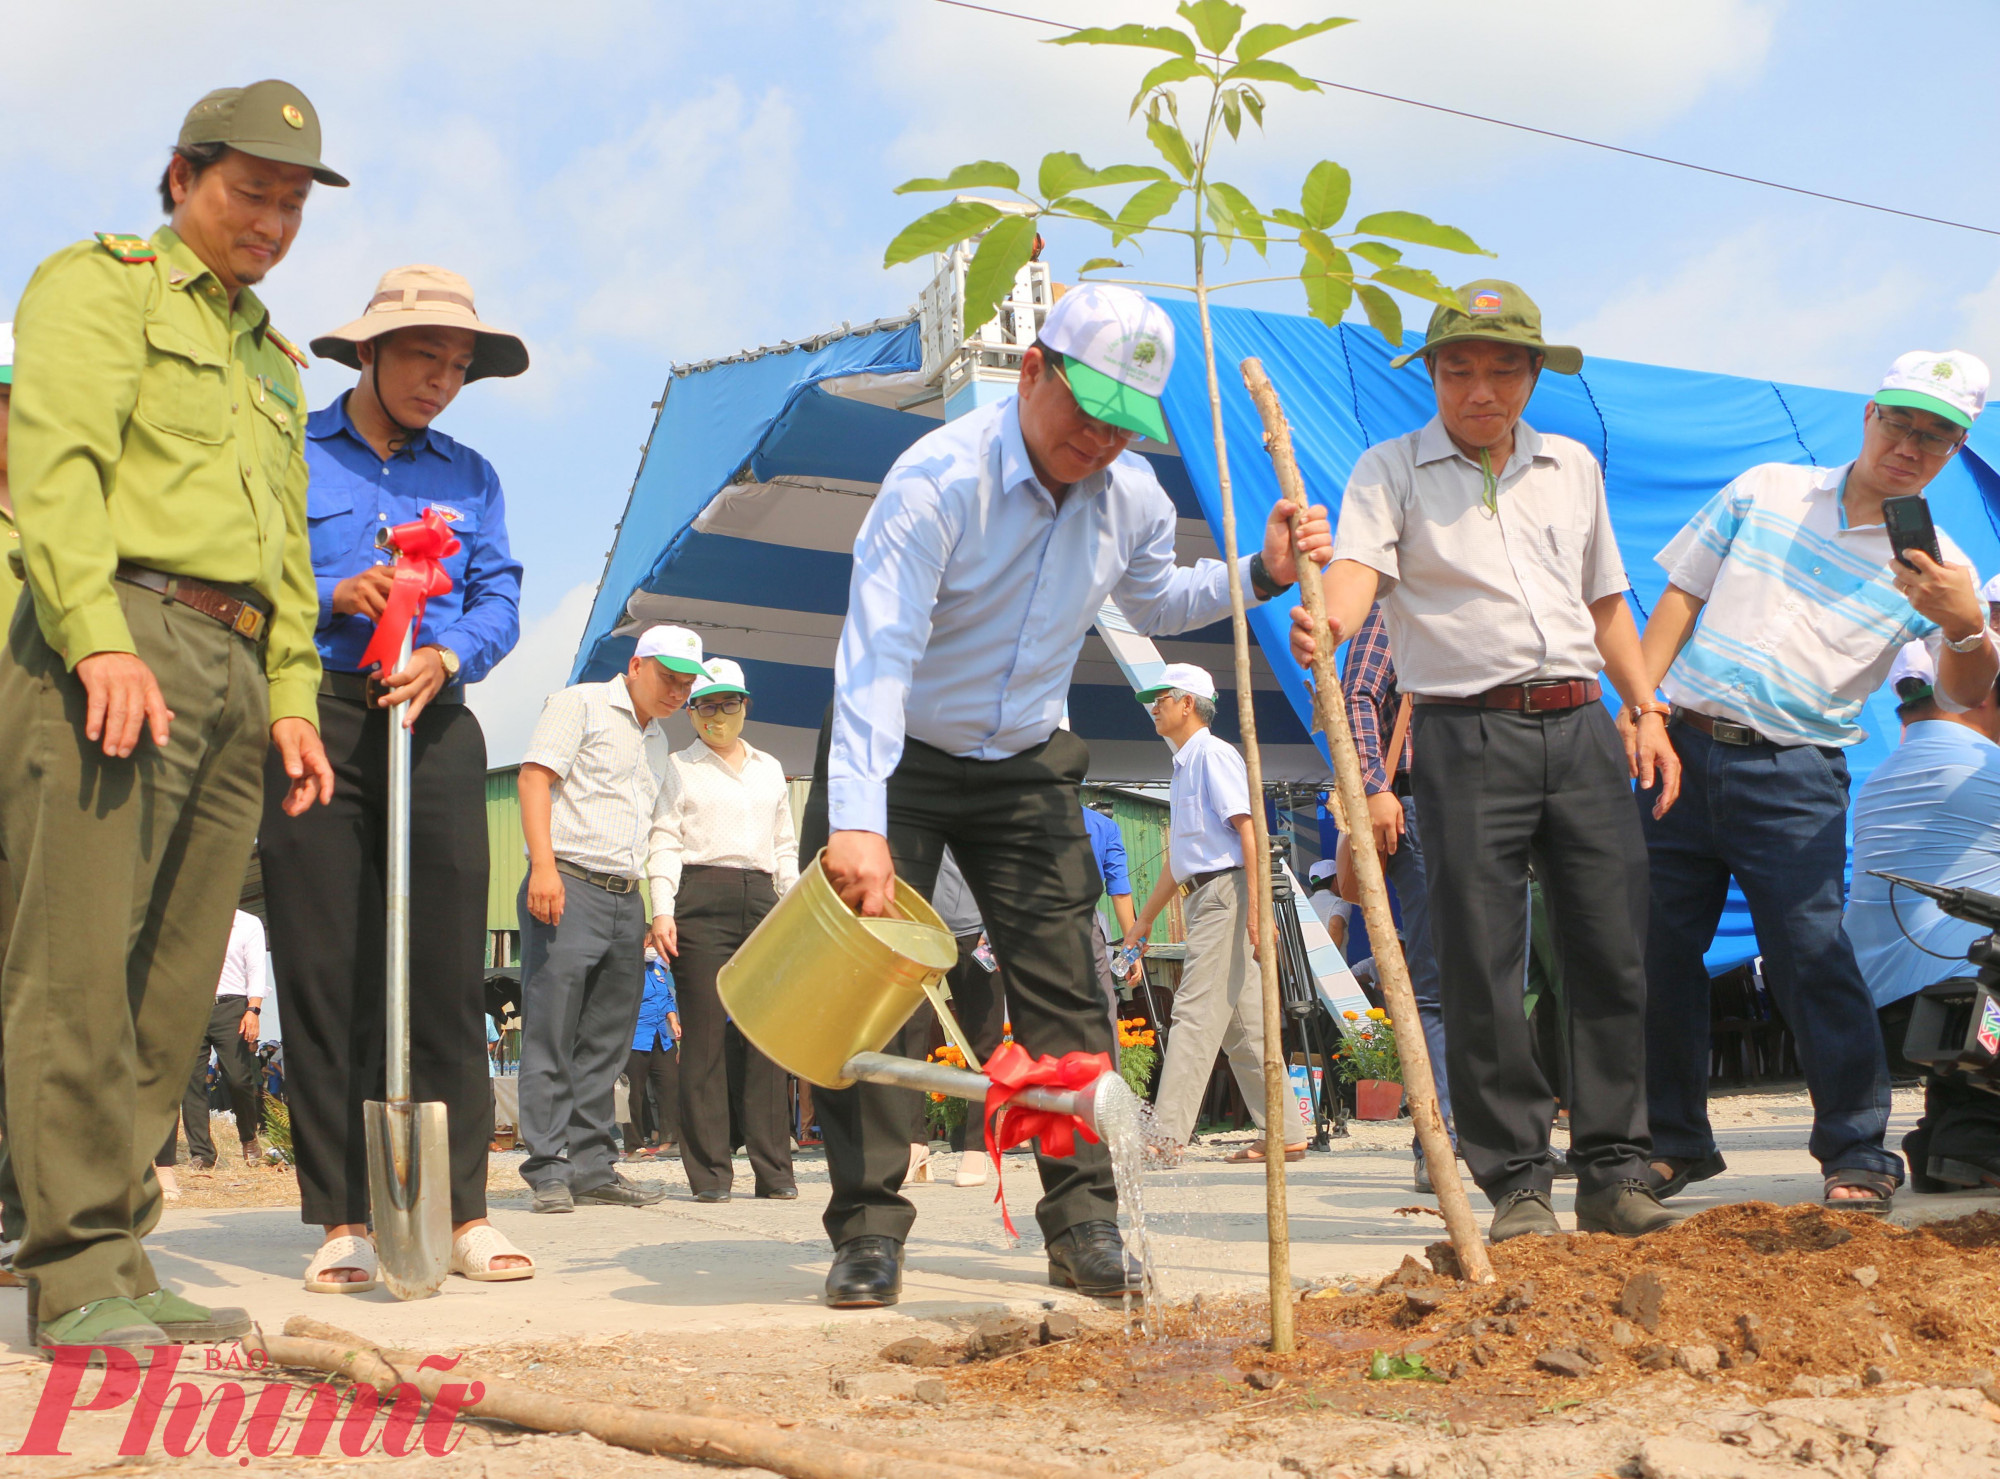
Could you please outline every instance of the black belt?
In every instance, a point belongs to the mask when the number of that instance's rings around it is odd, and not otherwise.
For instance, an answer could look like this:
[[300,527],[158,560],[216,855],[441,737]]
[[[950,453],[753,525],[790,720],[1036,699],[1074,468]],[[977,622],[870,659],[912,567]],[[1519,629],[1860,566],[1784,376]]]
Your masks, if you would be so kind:
[[1751,727],[1692,710],[1676,706],[1671,716],[1673,722],[1685,724],[1721,743],[1737,746],[1767,745],[1782,748],[1793,748],[1772,739]]
[[1195,873],[1178,884],[1178,891],[1182,897],[1186,897],[1210,882],[1228,874],[1243,871],[1239,868],[1225,868]]
[[[341,670],[323,669],[319,690],[321,695],[363,704],[371,708],[378,707],[377,702],[387,690],[373,675]],[[431,705],[464,704],[464,684],[447,684],[429,701]]]
[[115,579],[162,594],[170,601],[184,605],[212,619],[253,643],[262,637],[268,625],[270,610],[266,603],[245,589],[220,586],[192,577],[170,574],[121,560],[115,570]]
[[627,894],[639,889],[639,880],[586,869],[559,856],[554,863],[558,872],[614,894]]

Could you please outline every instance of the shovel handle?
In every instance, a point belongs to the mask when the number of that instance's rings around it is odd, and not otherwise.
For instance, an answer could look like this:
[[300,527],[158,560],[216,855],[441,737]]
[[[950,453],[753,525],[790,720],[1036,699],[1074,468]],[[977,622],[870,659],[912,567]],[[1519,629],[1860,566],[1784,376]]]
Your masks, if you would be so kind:
[[[410,1073],[410,1005],[409,956],[410,890],[411,737],[400,704],[388,709],[388,824],[386,880],[386,1098],[392,1102],[408,1102],[412,1097]],[[413,654],[413,631],[405,629],[396,671],[406,670]]]

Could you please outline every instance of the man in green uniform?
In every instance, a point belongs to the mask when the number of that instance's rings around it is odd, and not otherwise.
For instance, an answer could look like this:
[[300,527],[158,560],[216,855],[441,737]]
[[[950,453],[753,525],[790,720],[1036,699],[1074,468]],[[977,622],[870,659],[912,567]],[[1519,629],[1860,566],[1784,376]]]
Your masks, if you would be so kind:
[[301,387],[291,350],[250,288],[287,254],[313,183],[347,183],[319,162],[320,126],[307,98],[285,82],[213,91],[189,112],[160,187],[172,223],[147,239],[109,234],[61,250],[39,267],[17,306],[10,484],[31,600],[17,603],[0,662],[0,850],[8,856],[18,911],[0,975],[7,1146],[27,1214],[15,1268],[29,1280],[29,1316],[37,1344],[125,1346],[228,1338],[248,1328],[242,1311],[207,1311],[161,1289],[139,1240],[158,1220],[161,1198],[150,1164],[175,1113],[194,1046],[205,1024],[262,804],[265,746],[279,750],[294,813],[331,796],[332,776],[314,726],[320,669],[312,638],[318,607],[307,536]]

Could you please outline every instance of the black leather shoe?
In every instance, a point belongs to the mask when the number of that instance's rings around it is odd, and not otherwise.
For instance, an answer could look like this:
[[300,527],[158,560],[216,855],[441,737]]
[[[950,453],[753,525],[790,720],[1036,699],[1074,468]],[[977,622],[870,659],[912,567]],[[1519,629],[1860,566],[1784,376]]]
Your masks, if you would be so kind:
[[1047,1244],[1049,1283],[1054,1286],[1072,1288],[1085,1295],[1102,1298],[1142,1292],[1142,1270],[1137,1261],[1127,1254],[1115,1222],[1100,1220],[1079,1224],[1059,1234]]
[[1607,1188],[1577,1194],[1575,1206],[1578,1230],[1582,1232],[1602,1232],[1624,1237],[1638,1237],[1673,1227],[1682,1216],[1660,1205],[1656,1194],[1646,1181],[1628,1177]]
[[700,1191],[692,1193],[692,1199],[698,1203],[711,1204],[725,1203],[731,1200],[732,1192],[725,1190]]
[[664,1199],[666,1195],[665,1188],[655,1183],[636,1183],[615,1171],[611,1180],[593,1187],[572,1190],[573,1202],[631,1207],[650,1206]]
[[864,1235],[851,1238],[838,1246],[825,1283],[825,1301],[832,1308],[871,1308],[893,1305],[899,1301],[902,1281],[903,1244],[898,1239],[877,1235]]
[[799,1194],[796,1186],[757,1190],[755,1195],[759,1199],[796,1200]]

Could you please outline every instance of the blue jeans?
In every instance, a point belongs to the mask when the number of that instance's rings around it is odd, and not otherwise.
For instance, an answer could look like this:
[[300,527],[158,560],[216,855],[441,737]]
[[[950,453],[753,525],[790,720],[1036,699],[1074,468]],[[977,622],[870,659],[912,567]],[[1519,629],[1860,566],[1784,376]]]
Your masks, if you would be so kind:
[[1650,793],[1638,797],[1650,857],[1651,907],[1647,955],[1647,1082],[1650,1120],[1656,1156],[1699,1159],[1717,1150],[1706,1109],[1710,1061],[1710,986],[1703,955],[1712,941],[1733,875],[1750,908],[1767,984],[1795,1039],[1816,1115],[1808,1149],[1825,1171],[1866,1168],[1902,1179],[1902,1161],[1883,1146],[1890,1106],[1890,1081],[1874,1006],[1841,925],[1849,780],[1845,756],[1835,748],[1725,745],[1686,724],[1674,724],[1671,737],[1684,766],[1680,799],[1664,819],[1654,820]]
[[[1448,1130],[1453,1122],[1445,1062],[1445,1033],[1439,971],[1431,933],[1428,882],[1414,799],[1402,799],[1405,829],[1395,853],[1383,859],[1386,876],[1395,890],[1401,913],[1406,963],[1430,1055],[1439,1108]],[[1416,1159],[1424,1158],[1420,1142],[1415,1147]]]

